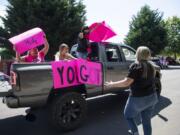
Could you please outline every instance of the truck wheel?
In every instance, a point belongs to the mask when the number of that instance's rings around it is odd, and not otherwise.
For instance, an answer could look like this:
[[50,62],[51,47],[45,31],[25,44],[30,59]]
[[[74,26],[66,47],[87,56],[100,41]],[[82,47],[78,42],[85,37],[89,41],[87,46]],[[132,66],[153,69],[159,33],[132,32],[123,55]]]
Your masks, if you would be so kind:
[[69,92],[71,93],[67,93],[62,96],[57,97],[54,101],[53,103],[52,101],[50,116],[50,120],[54,127],[59,130],[63,131],[67,131],[72,130],[78,127],[83,121],[85,119],[87,107],[86,105],[86,101],[80,94],[73,92]]
[[161,87],[161,82],[159,78],[156,78],[155,82],[155,86],[158,97],[160,97],[162,86]]

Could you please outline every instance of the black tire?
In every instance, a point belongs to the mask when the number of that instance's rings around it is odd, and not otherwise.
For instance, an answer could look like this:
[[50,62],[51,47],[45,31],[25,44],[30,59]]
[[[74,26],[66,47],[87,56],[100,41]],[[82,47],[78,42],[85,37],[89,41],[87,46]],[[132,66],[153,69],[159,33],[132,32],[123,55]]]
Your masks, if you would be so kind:
[[84,120],[86,116],[86,112],[87,108],[86,104],[86,100],[78,93],[72,92],[68,92],[70,93],[66,93],[62,96],[57,97],[52,103],[51,105],[50,116],[50,121],[57,130],[64,131],[69,131],[77,128]]
[[162,88],[161,82],[159,78],[156,78],[155,82],[155,86],[158,97],[160,97]]

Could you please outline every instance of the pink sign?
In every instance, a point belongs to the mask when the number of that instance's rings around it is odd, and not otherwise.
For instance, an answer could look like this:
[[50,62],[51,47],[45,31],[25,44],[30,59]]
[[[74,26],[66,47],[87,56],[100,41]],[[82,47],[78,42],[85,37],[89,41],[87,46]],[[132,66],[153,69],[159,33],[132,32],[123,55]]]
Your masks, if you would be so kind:
[[91,62],[85,61],[87,60],[77,59],[79,60],[63,61],[58,61],[52,62],[53,79],[54,87],[55,89],[60,88],[62,88],[77,85],[82,84],[99,85],[97,86],[102,85],[102,65],[99,63]]
[[99,23],[98,22],[94,23],[93,24],[89,26],[90,31],[89,38],[91,41],[100,42],[105,41],[110,38],[116,35],[116,34],[112,29],[112,28],[105,23],[105,21]]
[[102,85],[102,64],[100,63],[92,62],[81,59],[77,61],[78,71],[78,77],[80,82],[84,84],[96,85],[98,86]]
[[31,49],[41,45],[44,44],[44,37],[45,35],[43,31],[41,31],[43,30],[39,28],[36,28],[32,29],[21,34],[11,38],[8,40],[15,46],[15,50],[19,53],[21,54]]
[[81,84],[78,81],[77,71],[76,67],[77,68],[76,64],[77,64],[76,60],[71,60],[73,61],[58,61],[52,62],[51,66],[52,64],[53,78],[54,88],[62,88],[76,85]]

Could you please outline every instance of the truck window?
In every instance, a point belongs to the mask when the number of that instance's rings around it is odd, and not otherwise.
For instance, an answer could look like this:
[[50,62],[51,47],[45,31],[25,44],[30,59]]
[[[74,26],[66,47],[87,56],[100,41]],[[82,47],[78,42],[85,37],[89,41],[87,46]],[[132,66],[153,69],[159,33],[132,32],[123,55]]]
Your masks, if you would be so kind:
[[[90,61],[99,61],[99,51],[98,44],[96,42],[92,42],[91,45],[91,53],[88,54],[88,57]],[[76,55],[78,44],[74,44],[76,45],[73,45],[70,51],[70,52],[74,57],[78,57]]]
[[113,46],[107,45],[109,46],[106,46],[105,50],[106,54],[107,62],[117,62],[122,61],[121,57],[120,56],[119,48],[117,46]]
[[133,51],[129,48],[125,47],[121,47],[125,57],[127,61],[134,61],[136,59],[135,52]]

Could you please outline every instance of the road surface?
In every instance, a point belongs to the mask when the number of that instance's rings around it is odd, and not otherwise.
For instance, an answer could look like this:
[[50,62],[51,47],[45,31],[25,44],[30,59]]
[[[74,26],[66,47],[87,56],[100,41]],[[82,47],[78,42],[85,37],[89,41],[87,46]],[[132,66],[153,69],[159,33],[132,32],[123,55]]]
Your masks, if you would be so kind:
[[[48,123],[46,119],[47,115],[42,111],[36,112],[38,117],[36,121],[32,122],[26,121],[24,117],[26,108],[18,109],[10,109],[5,106],[1,101],[0,104],[0,135],[128,135],[127,131],[128,129],[127,123],[123,116],[123,110],[128,96],[128,92],[124,92],[118,95],[108,95],[88,100],[88,115],[85,122],[81,127],[74,131],[66,133],[60,133],[55,130]],[[153,135],[180,135],[180,67],[172,67],[166,70],[162,70],[163,77],[162,78],[162,96],[161,96],[158,104],[156,105],[152,120]],[[139,124],[139,130],[142,135],[142,128]]]

